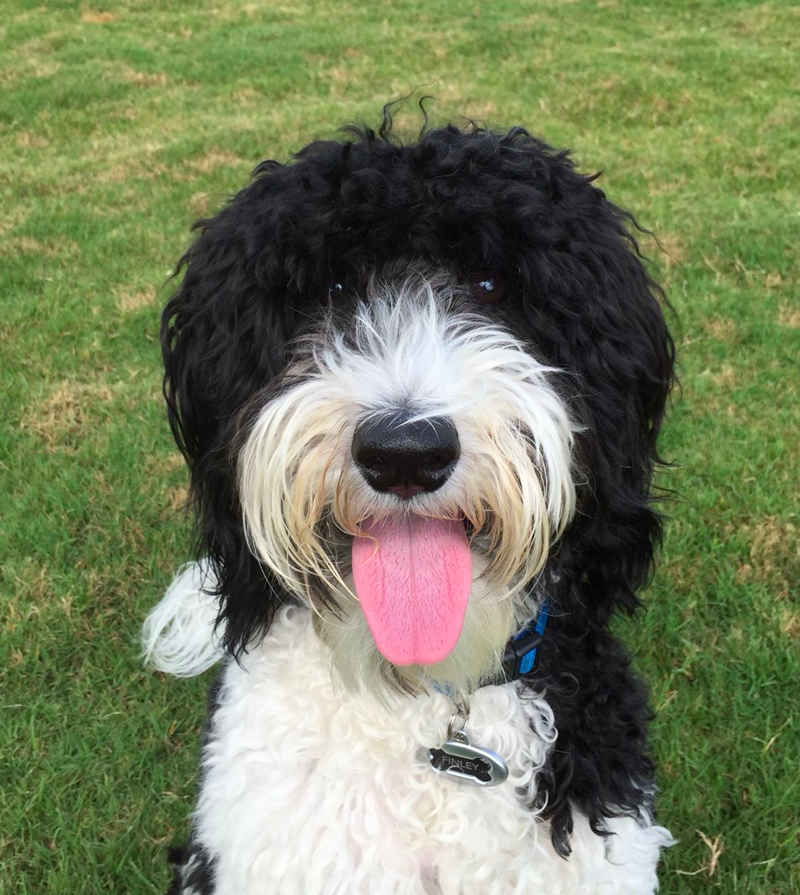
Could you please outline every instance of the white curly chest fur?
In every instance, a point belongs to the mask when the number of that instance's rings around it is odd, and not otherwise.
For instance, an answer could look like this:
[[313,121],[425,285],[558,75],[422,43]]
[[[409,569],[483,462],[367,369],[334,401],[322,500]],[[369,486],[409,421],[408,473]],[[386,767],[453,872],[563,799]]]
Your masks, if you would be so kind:
[[551,711],[545,698],[523,699],[516,685],[484,687],[473,695],[467,729],[473,742],[498,752],[508,762],[510,778],[497,788],[481,789],[440,777],[430,768],[419,750],[443,743],[451,710],[450,700],[439,694],[400,699],[391,708],[381,707],[372,697],[344,695],[332,687],[328,656],[314,634],[308,609],[284,608],[263,643],[245,657],[241,666],[231,661],[225,667],[203,757],[203,777],[195,821],[195,839],[214,861],[217,895],[480,895],[521,895],[525,893],[648,893],[657,889],[656,866],[660,847],[670,843],[669,833],[646,818],[619,818],[607,822],[613,835],[604,839],[593,834],[582,816],[577,816],[570,859],[559,858],[550,844],[548,825],[527,807],[536,789],[537,776],[557,736]]

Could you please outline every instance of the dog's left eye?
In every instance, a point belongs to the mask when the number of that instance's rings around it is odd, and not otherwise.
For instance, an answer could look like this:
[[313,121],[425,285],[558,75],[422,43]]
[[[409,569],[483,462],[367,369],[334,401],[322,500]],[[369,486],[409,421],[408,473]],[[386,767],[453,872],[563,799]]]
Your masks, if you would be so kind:
[[501,274],[490,271],[481,271],[470,277],[470,285],[473,296],[481,302],[493,304],[502,300],[506,293],[507,289],[507,281]]

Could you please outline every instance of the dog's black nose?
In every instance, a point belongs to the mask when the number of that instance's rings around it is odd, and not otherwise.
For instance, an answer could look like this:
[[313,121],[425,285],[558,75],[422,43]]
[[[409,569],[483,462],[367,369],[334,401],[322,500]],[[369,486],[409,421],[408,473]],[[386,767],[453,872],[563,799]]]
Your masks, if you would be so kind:
[[357,426],[352,445],[352,456],[368,484],[374,489],[381,492],[391,491],[405,498],[421,492],[431,492],[441,487],[450,475],[460,455],[460,446],[456,428],[449,419],[442,417],[409,422],[411,414],[407,412],[401,414],[391,414],[368,420]]

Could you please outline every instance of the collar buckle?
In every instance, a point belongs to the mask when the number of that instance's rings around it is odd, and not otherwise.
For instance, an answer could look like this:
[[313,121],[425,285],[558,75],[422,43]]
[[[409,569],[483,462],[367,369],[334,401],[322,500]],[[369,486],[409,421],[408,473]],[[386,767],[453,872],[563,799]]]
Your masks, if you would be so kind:
[[504,653],[502,665],[504,673],[509,681],[517,680],[520,676],[534,673],[536,669],[538,649],[544,636],[536,631],[526,631],[522,632],[509,642]]
[[502,668],[508,682],[514,681],[523,676],[533,674],[537,669],[538,649],[543,640],[549,611],[548,599],[546,595],[541,602],[537,616],[532,620],[508,642],[503,657]]

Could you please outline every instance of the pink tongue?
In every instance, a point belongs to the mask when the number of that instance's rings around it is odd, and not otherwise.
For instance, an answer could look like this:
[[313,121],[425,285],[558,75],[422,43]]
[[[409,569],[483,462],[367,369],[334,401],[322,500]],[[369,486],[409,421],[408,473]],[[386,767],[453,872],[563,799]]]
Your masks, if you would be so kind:
[[472,582],[472,559],[463,522],[428,519],[412,515],[407,517],[392,517],[377,523],[368,520],[362,526],[365,536],[353,538],[352,561],[355,590],[378,649],[386,659],[397,665],[434,664],[442,660],[452,651],[460,635]]

